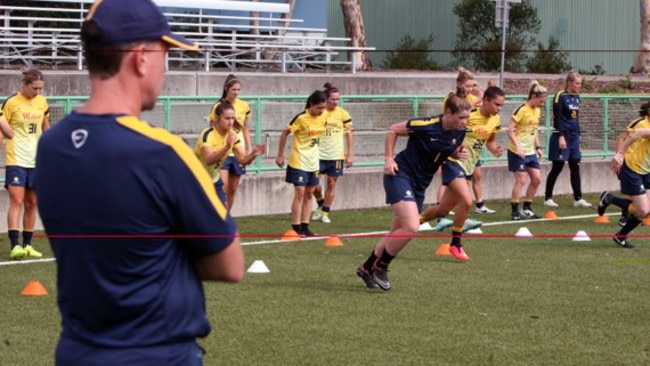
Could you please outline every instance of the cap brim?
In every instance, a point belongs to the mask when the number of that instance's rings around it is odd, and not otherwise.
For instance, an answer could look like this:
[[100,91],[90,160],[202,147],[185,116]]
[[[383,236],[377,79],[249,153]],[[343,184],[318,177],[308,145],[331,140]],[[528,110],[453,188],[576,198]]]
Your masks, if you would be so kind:
[[199,49],[199,45],[195,43],[188,40],[183,37],[173,33],[171,33],[162,36],[162,40],[167,43],[173,47],[178,47],[183,49],[190,50],[194,51]]

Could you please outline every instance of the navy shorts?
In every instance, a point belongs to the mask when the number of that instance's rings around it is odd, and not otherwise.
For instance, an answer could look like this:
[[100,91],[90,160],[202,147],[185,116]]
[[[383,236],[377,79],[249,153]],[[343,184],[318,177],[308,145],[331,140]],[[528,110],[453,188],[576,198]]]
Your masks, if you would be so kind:
[[285,181],[288,183],[292,183],[296,186],[315,186],[319,184],[317,172],[309,172],[297,169],[287,166]]
[[630,196],[637,196],[645,194],[646,189],[650,189],[650,174],[641,175],[631,170],[624,161],[619,172],[618,177],[620,181],[621,193]]
[[553,133],[550,138],[548,146],[548,160],[556,162],[565,162],[569,160],[581,160],[580,141],[580,137],[576,136],[571,138],[564,137],[567,145],[567,149],[560,150],[559,145],[559,134]]
[[510,172],[526,172],[530,168],[539,170],[540,168],[538,157],[536,154],[526,155],[525,158],[521,158],[518,154],[511,152],[513,151],[508,150],[507,156],[508,160],[508,168]]
[[387,204],[394,204],[402,201],[415,202],[418,208],[418,212],[422,212],[424,200],[424,192],[415,192],[412,186],[411,181],[409,176],[398,171],[395,176],[387,175],[383,175],[383,183],[385,191]]
[[223,186],[224,188],[224,185],[223,180],[219,179],[214,185],[215,185],[215,188],[217,195],[225,206],[227,201],[226,200],[227,198]]
[[443,185],[447,185],[453,180],[457,178],[461,178],[470,179],[472,176],[467,176],[461,166],[456,162],[446,160],[442,165],[442,181]]
[[228,156],[221,167],[221,170],[225,170],[229,172],[231,174],[239,176],[247,174],[246,173],[246,168],[238,163],[235,156]]
[[328,176],[334,176],[338,177],[343,175],[344,164],[344,160],[319,160],[319,173],[324,174]]
[[7,166],[6,168],[5,185],[5,189],[9,186],[21,187],[34,190],[34,168],[27,168],[16,166]]
[[479,159],[478,159],[475,164],[475,167],[481,167],[482,165],[482,161]]

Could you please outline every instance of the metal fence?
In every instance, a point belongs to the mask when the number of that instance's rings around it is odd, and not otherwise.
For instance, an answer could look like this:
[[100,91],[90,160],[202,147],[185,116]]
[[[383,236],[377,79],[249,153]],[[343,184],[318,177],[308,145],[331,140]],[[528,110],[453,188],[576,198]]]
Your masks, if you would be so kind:
[[[351,113],[354,129],[354,150],[355,166],[382,166],[383,161],[385,131],[394,123],[416,116],[438,115],[445,95],[348,95],[341,98],[341,105]],[[582,95],[580,115],[583,155],[587,158],[606,158],[612,155],[617,137],[638,114],[639,107],[647,98],[640,95]],[[247,171],[257,173],[280,170],[275,164],[280,134],[290,120],[304,109],[307,96],[247,96],[242,98],[249,103],[252,113],[249,127],[253,144],[267,143],[267,154],[257,158]],[[193,147],[201,130],[208,126],[208,114],[213,103],[217,100],[217,96],[182,97],[176,96],[164,96],[159,98],[156,109],[142,113],[141,118],[156,126],[161,127],[180,135]],[[53,124],[82,104],[86,97],[50,96],[48,100]],[[540,127],[540,139],[545,147],[550,136],[552,98],[550,95],[542,112]],[[512,113],[526,98],[521,95],[508,96],[500,115],[502,127],[506,127]],[[483,159],[486,164],[506,162],[506,155],[496,159],[484,151]],[[507,133],[497,133],[497,140],[505,149],[508,143]],[[400,138],[395,151],[400,151],[405,145],[406,139]],[[287,151],[291,148],[291,137],[288,142]]]

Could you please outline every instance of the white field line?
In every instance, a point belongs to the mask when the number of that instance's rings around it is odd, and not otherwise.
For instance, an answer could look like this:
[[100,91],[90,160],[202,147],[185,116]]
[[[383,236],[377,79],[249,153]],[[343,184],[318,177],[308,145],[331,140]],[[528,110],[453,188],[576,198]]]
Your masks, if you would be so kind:
[[[529,220],[511,221],[513,220],[485,223],[481,227],[504,225],[521,225],[527,222],[537,222],[546,221],[567,220],[588,218],[598,216],[594,214],[589,214],[585,215],[580,215],[561,217],[557,219],[541,219]],[[336,235],[340,238],[370,236],[386,234],[389,231],[376,231],[374,232],[326,235],[315,237],[305,238],[301,238],[300,241],[326,240],[330,236]],[[42,263],[55,261],[55,258],[45,258],[41,259],[0,261],[0,266]],[[293,243],[296,241],[287,241],[279,239],[274,239],[270,240],[266,240],[247,242],[242,242],[242,246],[288,243]],[[608,216],[617,215],[620,213],[609,213]]]

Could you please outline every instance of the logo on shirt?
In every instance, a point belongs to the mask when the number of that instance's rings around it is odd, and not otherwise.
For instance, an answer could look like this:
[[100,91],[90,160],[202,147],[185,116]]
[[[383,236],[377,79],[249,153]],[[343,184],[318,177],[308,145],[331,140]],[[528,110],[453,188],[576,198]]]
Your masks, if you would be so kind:
[[88,131],[84,129],[77,129],[72,132],[71,137],[72,142],[74,146],[74,147],[78,149],[84,145],[87,139],[88,135]]

